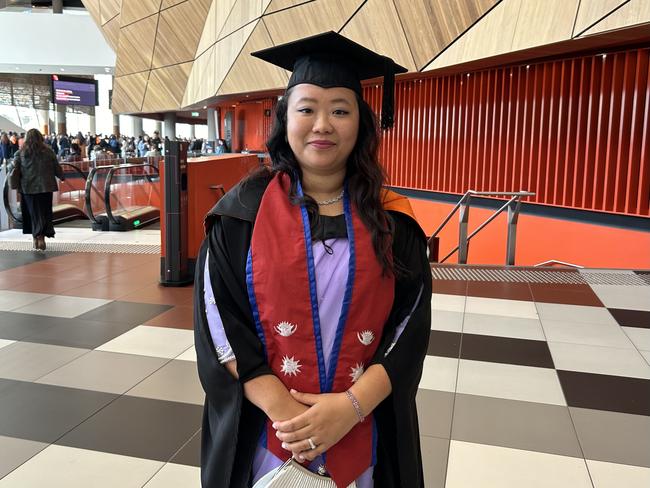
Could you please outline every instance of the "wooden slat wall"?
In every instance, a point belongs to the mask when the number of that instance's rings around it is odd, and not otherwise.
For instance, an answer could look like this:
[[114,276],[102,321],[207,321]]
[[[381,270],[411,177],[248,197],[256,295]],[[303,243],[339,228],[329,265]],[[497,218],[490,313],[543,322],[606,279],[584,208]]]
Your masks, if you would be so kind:
[[[381,155],[392,185],[439,192],[462,194],[470,189],[481,191],[508,191],[529,190],[538,194],[529,201],[543,204],[640,216],[650,216],[650,49],[638,49],[618,53],[561,60],[532,65],[501,68],[467,74],[398,82],[396,88],[396,124],[391,131],[384,133]],[[380,106],[381,87],[364,87],[364,95],[377,112]]]

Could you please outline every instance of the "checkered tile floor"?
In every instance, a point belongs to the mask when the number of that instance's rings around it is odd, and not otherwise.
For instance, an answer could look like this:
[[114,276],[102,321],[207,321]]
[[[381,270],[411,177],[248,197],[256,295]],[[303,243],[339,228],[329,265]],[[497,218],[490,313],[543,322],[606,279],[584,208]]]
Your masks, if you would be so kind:
[[[627,284],[593,284],[584,270],[567,281],[477,280],[460,273],[437,275],[434,284],[432,333],[418,397],[418,405],[427,488],[540,487],[647,488],[650,484],[650,291],[644,274],[628,272]],[[0,488],[59,487],[137,488],[198,487],[202,391],[197,381],[191,319],[191,289],[166,289],[157,285],[159,257],[152,255],[2,251],[0,259]]]

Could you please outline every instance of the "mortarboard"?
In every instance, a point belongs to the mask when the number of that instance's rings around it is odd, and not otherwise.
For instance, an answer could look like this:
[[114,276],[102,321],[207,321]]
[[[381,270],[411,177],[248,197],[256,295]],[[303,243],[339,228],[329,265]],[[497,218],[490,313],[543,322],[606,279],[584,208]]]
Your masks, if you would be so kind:
[[287,89],[299,84],[306,83],[313,84],[324,88],[343,87],[351,89],[362,97],[361,80],[384,76],[382,104],[381,125],[384,129],[392,127],[394,110],[394,77],[396,73],[405,73],[407,69],[397,64],[390,58],[379,54],[335,32],[331,31],[250,53],[256,57],[292,72]]

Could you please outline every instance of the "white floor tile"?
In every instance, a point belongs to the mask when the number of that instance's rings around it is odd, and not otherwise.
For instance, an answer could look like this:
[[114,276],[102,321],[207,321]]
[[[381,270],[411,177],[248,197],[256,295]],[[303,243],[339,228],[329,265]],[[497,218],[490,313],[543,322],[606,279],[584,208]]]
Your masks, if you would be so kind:
[[551,320],[583,323],[619,325],[605,307],[601,307],[570,305],[536,302],[536,306],[539,314],[540,321]]
[[515,449],[456,441],[452,440],[450,447],[446,488],[589,488],[593,488],[583,459]]
[[166,463],[163,467],[143,488],[200,488],[201,484],[200,477],[200,468],[178,464]]
[[553,342],[560,342],[629,349],[634,349],[634,345],[623,331],[620,326],[608,324],[594,324],[547,320],[543,320],[542,325],[547,340]]
[[69,296],[60,296],[56,295],[39,301],[13,310],[14,312],[70,318],[73,318],[106,304],[112,302],[110,300]]
[[650,351],[650,329],[633,327],[622,327],[625,333],[639,350]]
[[648,351],[639,351],[644,358],[645,358],[646,362],[650,364],[650,350]]
[[176,402],[196,404],[203,405],[205,398],[205,393],[200,383],[196,366],[193,362],[172,360],[126,392],[126,395]]
[[36,293],[23,292],[19,292],[7,290],[0,290],[0,311],[13,311],[20,308],[43,300],[52,296],[52,295]]
[[179,329],[149,326],[140,325],[97,348],[97,350],[158,357],[171,358],[175,358],[193,345],[193,331]]
[[431,322],[431,329],[434,330],[454,332],[460,333],[462,331],[463,323],[463,313],[461,312],[448,311],[446,310],[432,309]]
[[494,336],[516,338],[534,340],[545,340],[542,328],[539,320],[535,319],[480,314],[466,313],[463,325],[463,332],[467,333]]
[[458,375],[457,393],[461,393],[523,401],[560,405],[566,405],[566,403],[556,371],[551,369],[467,360],[461,360]]
[[459,295],[441,294],[433,293],[431,305],[433,313],[437,310],[442,310],[454,312],[464,312],[466,297]]
[[5,378],[24,381],[34,381],[60,367],[89,352],[87,349],[18,341],[0,350],[0,377]]
[[618,308],[634,310],[643,310],[650,311],[650,286],[632,286],[610,285],[591,285],[591,287],[602,302],[607,308]]
[[612,463],[590,460],[586,460],[589,471],[595,488],[646,488],[650,486],[650,468]]
[[534,302],[526,301],[499,299],[479,297],[467,297],[465,312],[467,313],[493,315],[533,319],[537,319],[538,317]]
[[592,373],[650,379],[650,366],[636,350],[553,342],[548,342],[549,347],[556,369]]
[[454,392],[456,388],[456,382],[458,366],[458,359],[434,356],[426,356],[425,358],[422,377],[419,384],[419,388],[443,391]]
[[32,458],[0,481],[0,488],[41,488],[45,485],[49,488],[140,488],[163,466],[162,462],[107,453],[55,445],[51,445]]
[[184,352],[174,359],[178,360],[189,361],[197,362],[197,358],[195,346],[192,346]]
[[9,345],[15,342],[16,341],[10,340],[0,339],[0,349]]
[[49,444],[29,440],[3,436],[0,436],[0,449],[2,452],[2,456],[0,456],[0,479],[9,473],[42,450]]

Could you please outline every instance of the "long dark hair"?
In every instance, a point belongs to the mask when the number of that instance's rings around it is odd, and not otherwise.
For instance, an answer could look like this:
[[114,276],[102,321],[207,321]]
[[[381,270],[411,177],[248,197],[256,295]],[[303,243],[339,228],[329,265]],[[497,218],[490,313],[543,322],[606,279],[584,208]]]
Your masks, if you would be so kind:
[[[383,207],[381,200],[381,191],[386,179],[385,173],[378,160],[379,134],[376,116],[370,107],[361,97],[356,95],[359,111],[359,129],[356,143],[348,159],[346,171],[346,177],[350,198],[356,209],[360,218],[370,232],[375,255],[385,272],[393,272],[394,268],[390,251],[393,230],[392,221]],[[289,175],[291,182],[290,196],[295,203],[304,203],[314,222],[319,215],[317,202],[307,194],[302,198],[297,197],[297,184],[302,178],[302,171],[287,140],[287,119],[289,89],[278,103],[275,110],[275,118],[267,146],[271,162],[271,173],[283,172]]]
[[43,136],[38,129],[32,128],[26,134],[24,143],[22,149],[23,154],[27,157],[31,157],[42,153],[49,149],[48,146],[45,145]]

